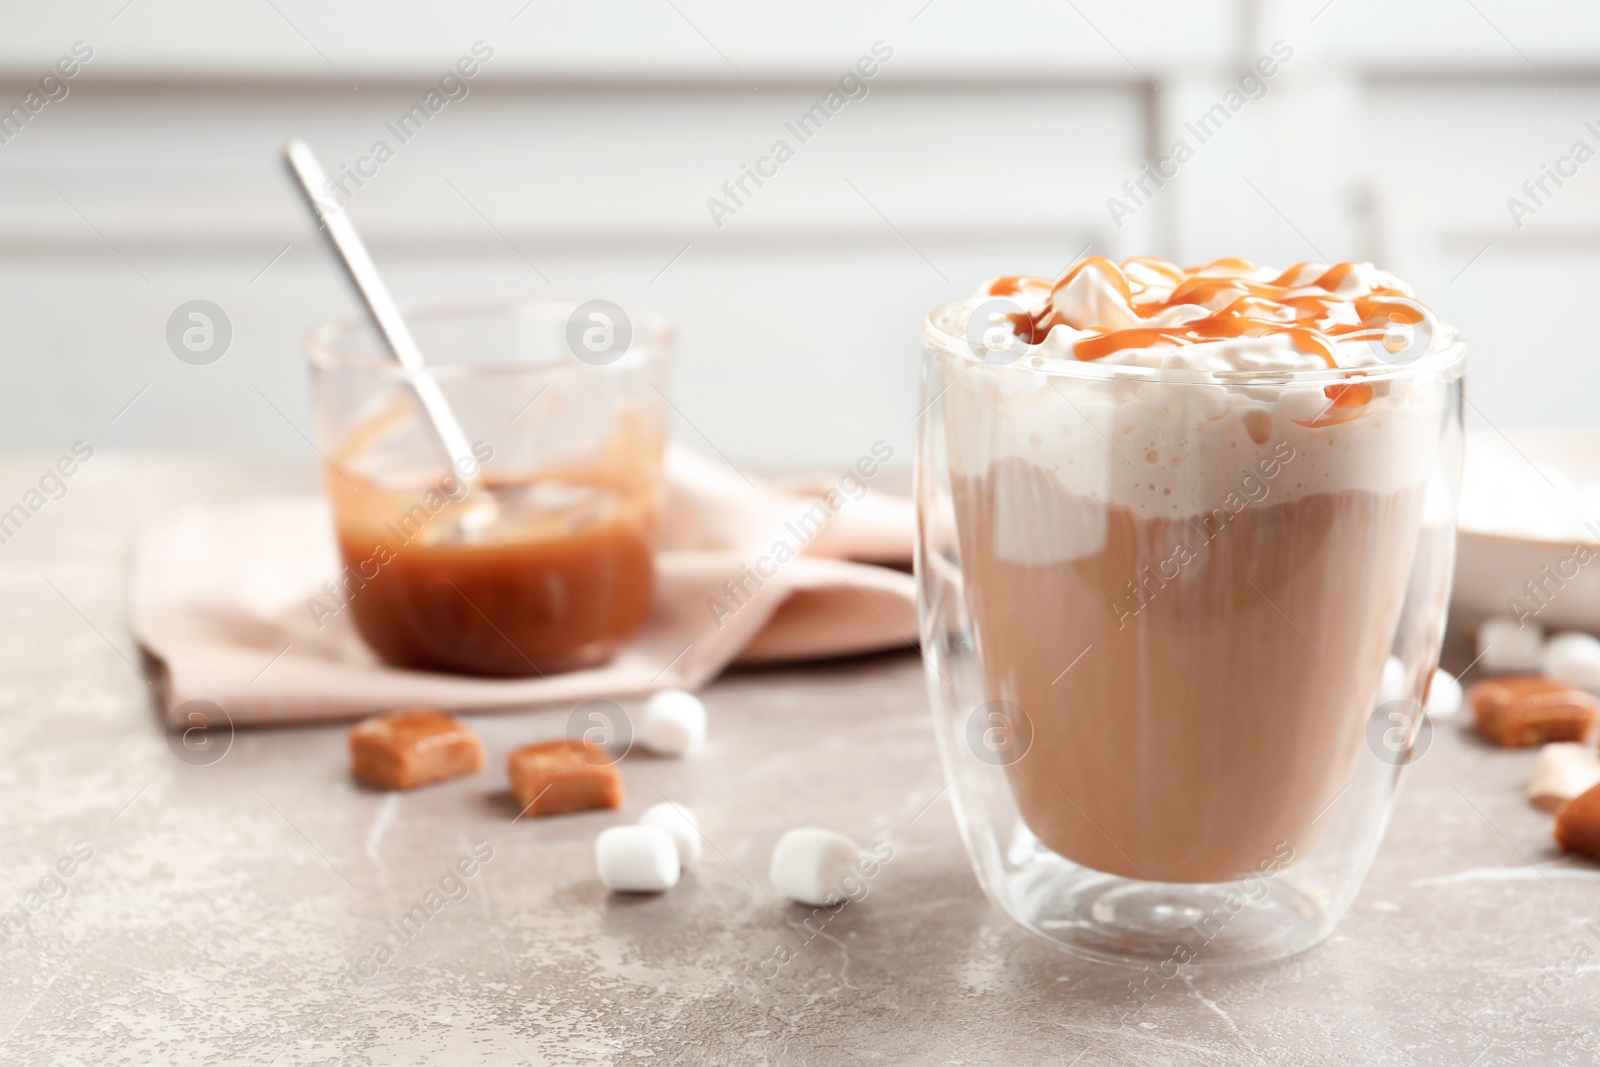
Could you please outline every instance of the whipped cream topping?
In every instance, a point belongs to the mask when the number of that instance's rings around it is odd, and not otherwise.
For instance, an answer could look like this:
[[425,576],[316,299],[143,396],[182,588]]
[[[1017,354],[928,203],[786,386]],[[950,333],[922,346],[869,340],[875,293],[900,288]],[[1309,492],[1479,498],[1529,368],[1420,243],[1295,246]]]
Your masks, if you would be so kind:
[[[1353,489],[1382,494],[1420,487],[1438,475],[1442,430],[1448,423],[1454,371],[1444,366],[1405,370],[1423,355],[1453,347],[1458,338],[1396,278],[1367,264],[1300,264],[1279,273],[1233,258],[1186,270],[1163,260],[1139,257],[1120,264],[1092,257],[1076,264],[1058,280],[1009,276],[989,282],[968,300],[938,311],[931,321],[933,351],[944,352],[941,398],[950,468],[961,476],[1002,478],[995,501],[1008,534],[1001,550],[1035,563],[1098,551],[1098,525],[1063,516],[1040,522],[1046,498],[1029,478],[1042,475],[1082,498],[1123,506],[1144,517],[1204,516],[1238,496],[1242,486],[1274,502]],[[1129,369],[1122,373],[1082,375],[1062,371],[1086,363]]]
[[1137,257],[1118,264],[1099,256],[1079,260],[1058,280],[1024,276],[1000,277],[986,284],[971,299],[964,328],[968,339],[1042,360],[1068,360],[1180,370],[1241,371],[1303,371],[1405,364],[1440,346],[1447,331],[1402,281],[1368,263],[1299,263],[1281,272],[1232,257],[1185,269],[1161,258]]

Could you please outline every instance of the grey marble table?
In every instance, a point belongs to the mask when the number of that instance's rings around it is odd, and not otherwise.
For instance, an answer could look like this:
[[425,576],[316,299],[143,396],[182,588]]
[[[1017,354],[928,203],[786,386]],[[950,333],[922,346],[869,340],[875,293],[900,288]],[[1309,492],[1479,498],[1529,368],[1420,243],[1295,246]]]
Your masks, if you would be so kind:
[[[794,669],[732,673],[706,691],[713,740],[696,760],[625,760],[629,813],[663,797],[692,804],[713,847],[673,893],[650,898],[609,897],[593,876],[591,842],[613,813],[513,822],[502,759],[512,746],[559,733],[565,715],[551,711],[476,717],[492,755],[487,775],[393,797],[351,783],[341,726],[241,731],[219,763],[193,767],[176,758],[154,714],[126,621],[130,556],[139,522],[183,504],[313,489],[307,464],[99,455],[0,549],[0,909],[26,913],[0,947],[0,1063],[514,1064],[727,1062],[800,1064],[1003,1063],[1475,1064],[1600,1062],[1600,868],[1560,857],[1550,841],[1550,820],[1521,799],[1533,755],[1494,751],[1447,727],[1414,769],[1365,890],[1334,938],[1300,958],[1248,971],[1177,977],[1135,1012],[1127,972],[1075,960],[1021,934],[981,896],[962,853],[934,751],[918,664],[911,653]],[[786,827],[822,824],[896,849],[866,896],[809,939],[790,926],[807,913],[778,899],[764,878],[769,849]],[[19,498],[53,456],[0,460],[0,511]],[[732,988],[782,944],[794,955],[750,1000]],[[403,939],[392,924],[433,891],[446,899],[425,925]],[[471,878],[449,879],[459,859],[476,855]]]

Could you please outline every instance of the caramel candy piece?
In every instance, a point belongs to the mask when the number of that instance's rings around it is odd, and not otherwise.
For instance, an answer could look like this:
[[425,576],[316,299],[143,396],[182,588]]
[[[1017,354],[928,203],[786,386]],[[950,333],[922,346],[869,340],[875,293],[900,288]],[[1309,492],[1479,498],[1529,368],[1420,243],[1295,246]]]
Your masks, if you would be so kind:
[[368,717],[350,731],[351,773],[358,779],[388,789],[406,789],[481,771],[486,757],[481,739],[471,728],[448,715],[424,708]]
[[1474,684],[1468,696],[1480,734],[1506,747],[1525,747],[1550,742],[1587,740],[1593,732],[1600,702],[1586,692],[1543,677],[1528,675],[1492,679]]
[[1555,839],[1564,849],[1581,852],[1600,859],[1600,785],[1596,785],[1565,804],[1559,812],[1554,831]]
[[604,748],[583,742],[562,740],[518,748],[508,757],[508,773],[512,791],[525,815],[536,816],[604,808],[616,809],[623,805],[624,793],[620,777],[613,760]]

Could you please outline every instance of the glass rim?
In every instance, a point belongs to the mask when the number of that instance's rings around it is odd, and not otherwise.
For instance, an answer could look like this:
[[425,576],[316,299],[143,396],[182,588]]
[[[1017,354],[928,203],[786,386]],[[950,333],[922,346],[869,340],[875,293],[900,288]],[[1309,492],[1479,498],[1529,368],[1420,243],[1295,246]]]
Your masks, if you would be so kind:
[[1404,379],[1432,372],[1459,373],[1465,362],[1466,340],[1459,330],[1441,321],[1439,341],[1425,354],[1408,362],[1307,370],[1219,370],[1142,367],[1134,365],[1021,356],[1007,362],[992,362],[979,357],[970,341],[945,329],[957,312],[971,307],[971,297],[938,306],[924,318],[923,337],[925,344],[991,371],[1030,373],[1071,379],[1108,381],[1125,380],[1215,386],[1318,384],[1341,382],[1356,378],[1366,381]]
[[[568,360],[597,371],[621,371],[661,360],[675,340],[675,330],[665,316],[657,312],[623,309],[635,332],[625,353],[608,363],[588,363],[569,352],[553,358],[535,361],[482,362],[427,359],[426,368],[431,376],[449,379],[536,373],[547,374],[567,366]],[[339,342],[348,331],[364,328],[379,336],[369,312],[362,310],[313,325],[304,338],[307,361],[318,370],[363,371],[407,381],[412,373],[391,356],[355,352]],[[559,314],[558,322],[587,301],[553,297],[515,299],[427,303],[405,302],[398,306],[409,325],[427,319],[478,317],[524,309]]]

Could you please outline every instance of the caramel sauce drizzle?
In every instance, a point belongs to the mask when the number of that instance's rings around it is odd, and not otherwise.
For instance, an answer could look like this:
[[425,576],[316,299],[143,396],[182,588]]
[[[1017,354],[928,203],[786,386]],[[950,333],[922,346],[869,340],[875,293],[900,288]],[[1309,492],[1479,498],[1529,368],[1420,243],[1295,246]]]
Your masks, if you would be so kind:
[[[1088,257],[1075,264],[1057,281],[1033,276],[1008,276],[997,279],[989,286],[989,296],[1054,295],[1090,268],[1098,271],[1136,316],[1148,319],[1177,306],[1204,307],[1210,314],[1178,326],[1129,327],[1079,339],[1073,348],[1077,360],[1094,361],[1124,350],[1164,345],[1182,346],[1245,337],[1284,336],[1298,353],[1321,357],[1329,369],[1337,369],[1336,341],[1384,341],[1388,323],[1416,324],[1423,318],[1405,292],[1381,286],[1357,298],[1340,297],[1338,290],[1357,266],[1348,262],[1333,265],[1311,279],[1302,277],[1314,264],[1303,262],[1290,267],[1268,283],[1252,279],[1259,269],[1247,260],[1226,257],[1198,267],[1183,268],[1156,257],[1135,257],[1119,265],[1103,257]],[[1323,392],[1332,403],[1325,414],[1307,425],[1322,425],[1358,417],[1375,394],[1371,384],[1352,382],[1327,386]],[[1042,343],[1055,325],[1065,323],[1047,298],[1038,312],[1010,315],[1016,337],[1031,345]]]
[[[1180,305],[1201,306],[1212,313],[1182,326],[1125,328],[1078,340],[1073,351],[1079,360],[1094,361],[1125,349],[1194,344],[1244,337],[1286,336],[1297,352],[1321,357],[1329,368],[1338,368],[1334,341],[1381,339],[1386,330],[1367,325],[1377,317],[1412,325],[1421,320],[1403,292],[1381,287],[1352,300],[1336,293],[1356,264],[1338,263],[1309,281],[1300,277],[1311,264],[1295,264],[1268,283],[1250,279],[1258,268],[1247,260],[1226,258],[1186,269],[1164,260],[1139,256],[1120,265],[1102,257],[1087,257],[1054,282],[1034,276],[1008,276],[997,279],[988,287],[991,296],[1017,296],[1029,291],[1042,295],[1062,290],[1089,268],[1099,271],[1137,316],[1146,319]],[[1063,322],[1047,300],[1039,312],[1010,316],[1017,336],[1028,344],[1041,343],[1053,327]],[[1310,288],[1324,289],[1327,295],[1303,292]],[[1354,323],[1343,310],[1348,307],[1354,311]]]

